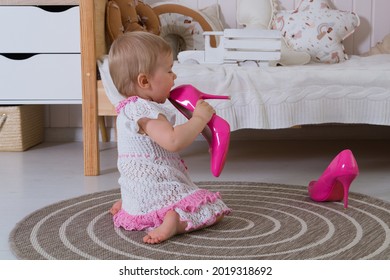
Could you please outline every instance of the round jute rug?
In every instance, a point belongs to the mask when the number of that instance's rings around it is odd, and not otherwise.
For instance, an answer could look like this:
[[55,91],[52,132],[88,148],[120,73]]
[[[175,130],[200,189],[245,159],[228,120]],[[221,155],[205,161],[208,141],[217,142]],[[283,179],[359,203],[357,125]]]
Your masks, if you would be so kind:
[[218,224],[209,228],[177,236],[159,245],[147,245],[142,242],[143,232],[130,232],[113,227],[112,217],[107,211],[120,196],[119,189],[90,194],[57,203],[36,211],[17,224],[10,236],[10,245],[15,255],[21,259],[201,259],[336,259],[390,259],[390,204],[361,194],[350,193],[349,206],[345,211],[341,202],[312,202],[308,196],[306,187],[301,186],[240,182],[199,182],[200,187],[220,192],[225,203],[234,210],[231,215],[227,216]]

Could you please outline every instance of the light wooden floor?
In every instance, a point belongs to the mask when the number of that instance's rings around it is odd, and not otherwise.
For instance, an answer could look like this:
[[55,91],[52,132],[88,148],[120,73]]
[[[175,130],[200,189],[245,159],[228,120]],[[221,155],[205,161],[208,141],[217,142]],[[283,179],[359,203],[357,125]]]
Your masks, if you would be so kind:
[[[351,191],[367,194],[390,202],[390,155],[389,140],[350,141],[344,140],[320,141],[242,141],[232,141],[224,171],[219,178],[214,178],[211,174],[209,168],[209,156],[207,152],[208,147],[205,141],[197,141],[182,153],[194,181],[207,181],[211,180],[232,181],[252,181],[299,185],[306,185],[309,181],[317,178],[337,153],[343,149],[350,148],[354,153],[360,168],[360,175],[353,183]],[[83,172],[83,148],[80,142],[70,143],[44,143],[24,152],[0,152],[0,211],[2,217],[0,221],[0,259],[15,259],[9,248],[8,241],[9,234],[17,222],[30,213],[47,205],[66,199],[93,192],[117,188],[118,174],[116,170],[116,147],[114,142],[103,146],[101,150],[101,163],[102,175],[95,177],[84,177]]]

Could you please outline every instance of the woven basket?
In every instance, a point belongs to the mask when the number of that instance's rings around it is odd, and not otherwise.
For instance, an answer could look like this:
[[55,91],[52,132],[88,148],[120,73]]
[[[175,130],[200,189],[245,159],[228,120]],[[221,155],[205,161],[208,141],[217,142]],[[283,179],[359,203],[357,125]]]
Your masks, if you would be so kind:
[[23,105],[19,106],[0,106],[0,151],[23,151],[29,149],[29,148],[42,142],[44,134],[44,107],[41,105]]

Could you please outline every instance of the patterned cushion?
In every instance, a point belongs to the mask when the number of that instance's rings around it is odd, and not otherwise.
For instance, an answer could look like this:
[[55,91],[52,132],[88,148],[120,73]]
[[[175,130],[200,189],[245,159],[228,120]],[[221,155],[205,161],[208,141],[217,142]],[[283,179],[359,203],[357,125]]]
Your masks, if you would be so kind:
[[[223,25],[219,16],[219,4],[214,4],[199,10],[193,9],[187,6],[173,3],[171,2],[159,2],[151,5],[156,14],[158,15],[161,23],[161,31],[160,36],[164,38],[171,46],[173,50],[173,55],[174,59],[177,59],[177,55],[180,51],[189,50],[203,50],[205,47],[205,40],[203,34],[206,31],[219,31],[223,30]],[[218,44],[217,39],[213,36],[212,46],[214,47]]]
[[336,9],[332,9],[330,0],[302,0],[296,10],[290,11],[278,11],[275,16],[273,28],[281,31],[286,40],[289,45],[296,50],[309,52],[313,61],[327,63],[337,63],[348,59],[343,46],[342,41],[347,37],[353,33],[355,29],[360,23],[359,17],[354,12],[341,11]]

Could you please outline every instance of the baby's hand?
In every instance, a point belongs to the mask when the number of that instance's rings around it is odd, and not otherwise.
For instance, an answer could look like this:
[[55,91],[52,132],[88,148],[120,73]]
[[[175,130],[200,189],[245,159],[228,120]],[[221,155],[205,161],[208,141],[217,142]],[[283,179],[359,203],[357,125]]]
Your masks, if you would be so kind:
[[215,112],[214,108],[205,101],[203,99],[199,99],[196,104],[196,106],[193,113],[193,117],[198,117],[202,119],[207,123],[209,122],[212,117],[215,113]]

